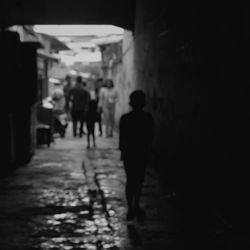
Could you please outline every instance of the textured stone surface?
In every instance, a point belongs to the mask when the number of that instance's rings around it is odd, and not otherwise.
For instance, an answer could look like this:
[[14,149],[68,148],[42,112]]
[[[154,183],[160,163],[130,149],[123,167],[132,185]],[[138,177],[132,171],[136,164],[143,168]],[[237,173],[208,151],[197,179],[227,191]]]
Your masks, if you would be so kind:
[[[205,222],[193,216],[196,212],[190,204],[180,202],[176,199],[170,199],[158,181],[159,177],[152,167],[148,169],[142,195],[142,206],[146,213],[145,221],[126,223],[126,203],[124,194],[125,176],[120,158],[120,154],[117,148],[118,144],[117,137],[111,138],[97,137],[97,148],[86,150],[86,138],[72,138],[70,129],[64,139],[57,138],[50,148],[42,147],[38,149],[31,163],[24,167],[17,169],[13,175],[0,180],[0,249],[7,250],[12,249],[23,250],[31,249],[38,250],[56,250],[85,249],[91,250],[106,249],[132,250],[137,249],[182,249],[190,247],[194,249],[220,249],[236,249],[240,244],[240,249],[246,249],[247,242],[239,236],[231,240],[230,244],[225,240],[213,241],[213,233]],[[223,248],[226,244],[229,248]]]

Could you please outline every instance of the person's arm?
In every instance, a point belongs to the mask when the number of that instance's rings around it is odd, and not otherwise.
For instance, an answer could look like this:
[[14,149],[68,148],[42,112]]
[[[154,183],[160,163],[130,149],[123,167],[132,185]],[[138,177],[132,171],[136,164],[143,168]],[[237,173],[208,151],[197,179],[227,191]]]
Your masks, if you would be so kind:
[[73,90],[71,87],[68,92],[67,105],[70,110],[72,107],[73,92]]

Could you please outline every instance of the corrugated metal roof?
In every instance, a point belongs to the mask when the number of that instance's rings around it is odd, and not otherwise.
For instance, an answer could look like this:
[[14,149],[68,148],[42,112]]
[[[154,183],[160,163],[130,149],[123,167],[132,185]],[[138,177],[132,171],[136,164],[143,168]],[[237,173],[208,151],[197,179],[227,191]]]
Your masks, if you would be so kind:
[[51,54],[44,52],[46,51],[38,50],[37,52],[38,56],[39,56],[46,59],[52,60],[53,61],[58,62],[61,60],[59,58]]
[[119,41],[123,40],[123,35],[111,35],[113,36],[102,37],[90,40],[92,41],[90,42],[93,42],[98,45],[102,45],[116,43],[121,42]]
[[55,37],[50,35],[41,33],[37,33],[38,38],[41,43],[43,44],[44,42],[43,38],[44,39],[49,40],[50,42],[51,49],[54,51],[58,51],[56,52],[63,50],[71,50],[67,45],[59,40]]

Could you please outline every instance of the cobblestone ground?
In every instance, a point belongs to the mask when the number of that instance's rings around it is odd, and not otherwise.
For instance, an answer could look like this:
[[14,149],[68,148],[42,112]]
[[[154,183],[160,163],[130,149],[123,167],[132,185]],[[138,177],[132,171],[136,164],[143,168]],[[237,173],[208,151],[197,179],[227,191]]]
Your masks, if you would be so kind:
[[147,221],[143,224],[138,224],[127,225],[125,220],[126,206],[124,193],[125,177],[121,162],[119,160],[120,154],[117,148],[117,137],[111,138],[98,137],[96,149],[86,149],[86,138],[72,138],[70,130],[64,139],[56,138],[55,142],[49,148],[45,146],[38,148],[34,157],[29,165],[17,169],[13,175],[0,180],[0,249],[6,250],[13,249],[21,250],[36,249],[48,250],[53,249],[86,249],[90,250],[99,249],[144,249],[156,244],[163,247],[162,241],[167,238],[167,234],[156,211],[156,205],[153,198],[158,196],[156,178],[153,172],[147,176],[142,199],[143,207],[147,209]]
[[97,148],[86,150],[86,138],[72,138],[70,127],[65,138],[56,138],[54,143],[49,147],[45,146],[38,148],[34,157],[29,165],[16,169],[13,175],[0,179],[0,250],[68,250],[75,249],[98,250],[104,249],[123,250],[155,249],[159,250],[196,249],[202,250],[211,249],[249,249],[249,238],[240,236],[214,239],[213,223],[219,223],[208,217],[205,222],[195,215],[200,212],[187,202],[183,203],[169,199],[159,182],[159,177],[152,167],[147,170],[142,197],[142,206],[146,212],[145,222],[126,224],[125,179],[122,165],[119,159],[121,154],[117,149],[118,144],[117,137],[111,138],[97,137]]

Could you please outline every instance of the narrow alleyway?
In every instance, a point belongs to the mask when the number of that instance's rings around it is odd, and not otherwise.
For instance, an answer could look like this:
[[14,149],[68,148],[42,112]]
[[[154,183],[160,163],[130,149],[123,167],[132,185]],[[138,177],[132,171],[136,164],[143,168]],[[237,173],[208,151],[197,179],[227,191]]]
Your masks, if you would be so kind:
[[[148,226],[142,225],[136,229],[133,225],[127,229],[125,220],[126,214],[126,206],[124,194],[125,175],[119,159],[120,155],[117,149],[117,137],[111,138],[97,137],[97,149],[86,150],[86,138],[72,138],[70,128],[65,139],[57,138],[50,147],[42,146],[38,149],[31,163],[27,166],[17,169],[13,175],[0,180],[0,245],[2,250],[13,249],[67,249],[132,249],[135,245],[141,248],[146,240],[150,241],[158,234],[158,240],[165,238],[166,233],[156,220],[147,222]],[[146,184],[145,189],[149,190],[143,206],[147,206],[148,216],[152,217],[156,216],[156,206],[151,201],[148,203],[147,199],[157,196]],[[145,240],[140,236],[139,229],[144,232]],[[156,184],[151,181],[151,186]]]
[[157,174],[152,167],[148,169],[146,180],[143,191],[142,204],[146,212],[146,217],[144,222],[127,225],[126,220],[126,204],[124,195],[125,175],[119,157],[117,134],[113,139],[101,137],[97,137],[97,149],[86,150],[86,138],[72,138],[70,128],[65,138],[57,138],[49,148],[45,146],[38,149],[31,163],[27,166],[17,169],[13,175],[0,180],[0,250],[25,250],[32,249],[47,250],[51,249],[55,250],[86,249],[90,250],[109,249],[122,249],[126,250],[133,249],[184,249],[192,245],[193,249],[212,249],[206,237],[208,233],[197,219],[188,215],[188,209],[184,214],[182,209],[172,205],[172,201],[166,203],[166,195],[160,188]]

